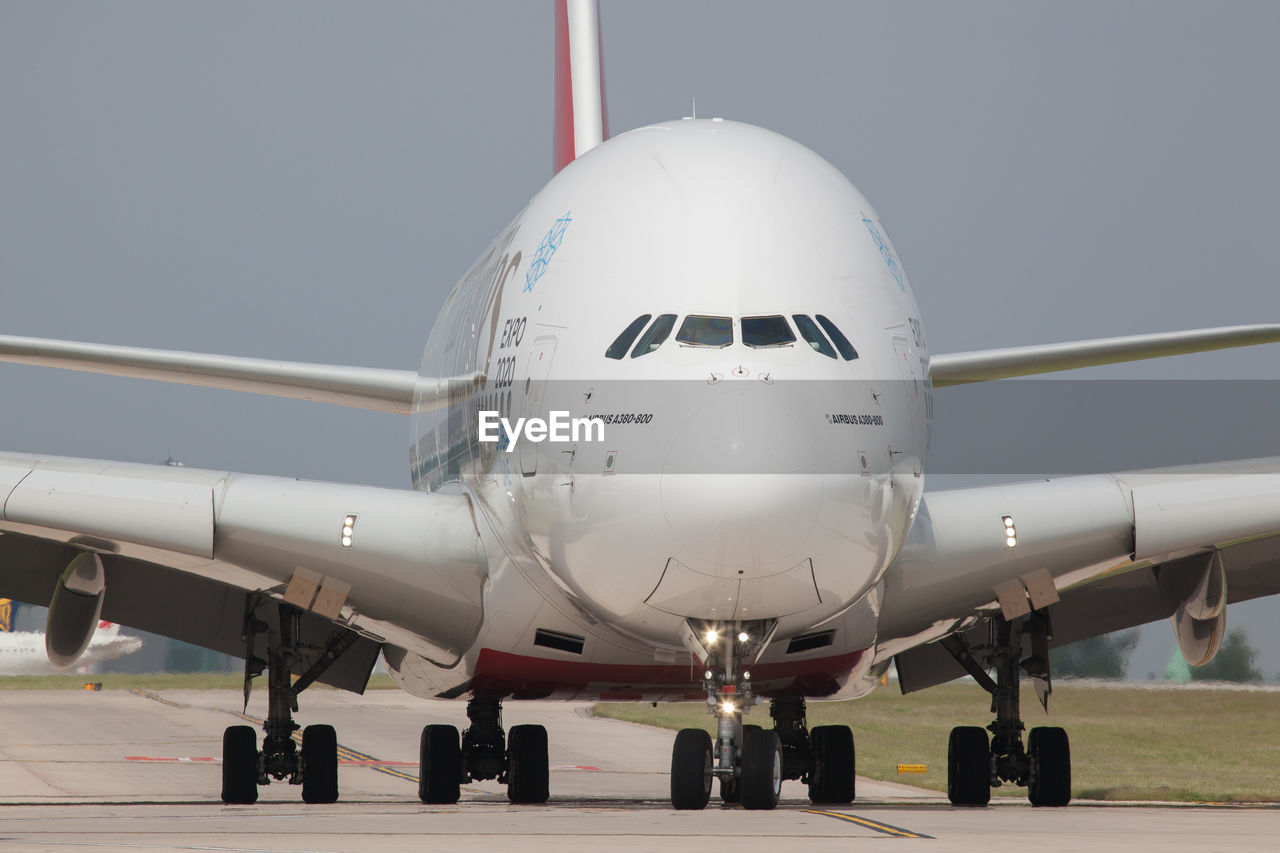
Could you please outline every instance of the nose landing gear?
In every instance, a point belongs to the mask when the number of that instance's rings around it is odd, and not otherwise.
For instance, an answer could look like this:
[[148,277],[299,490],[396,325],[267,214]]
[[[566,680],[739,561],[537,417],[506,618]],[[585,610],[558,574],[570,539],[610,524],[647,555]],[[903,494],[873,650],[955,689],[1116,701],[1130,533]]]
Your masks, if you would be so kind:
[[738,622],[722,625],[690,621],[686,640],[706,666],[703,678],[709,712],[717,717],[717,735],[714,741],[703,729],[684,729],[678,734],[673,748],[671,778],[671,801],[676,809],[702,809],[709,801],[713,778],[719,778],[721,797],[725,802],[741,802],[744,808],[754,810],[772,809],[777,805],[784,776],[784,750],[778,731],[742,724],[743,717],[756,702],[752,692],[750,665],[754,663],[770,640],[777,621]]

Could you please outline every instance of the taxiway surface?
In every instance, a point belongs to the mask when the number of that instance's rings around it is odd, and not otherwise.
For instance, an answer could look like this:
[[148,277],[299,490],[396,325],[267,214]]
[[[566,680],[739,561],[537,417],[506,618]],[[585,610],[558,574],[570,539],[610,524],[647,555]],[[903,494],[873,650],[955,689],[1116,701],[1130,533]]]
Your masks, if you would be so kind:
[[[750,812],[717,804],[701,812],[676,812],[669,807],[667,773],[673,733],[592,717],[585,704],[509,703],[503,709],[506,726],[537,721],[549,727],[553,800],[543,807],[511,806],[496,783],[467,785],[457,806],[424,806],[416,798],[417,747],[420,728],[429,721],[466,725],[462,702],[424,702],[394,691],[373,691],[363,697],[329,690],[307,691],[298,723],[327,722],[335,725],[343,751],[338,805],[303,806],[298,789],[279,782],[263,789],[257,806],[224,806],[219,802],[221,730],[242,720],[238,691],[173,691],[158,693],[51,691],[9,691],[0,696],[0,850],[122,849],[247,851],[452,850],[823,850],[877,843],[922,845],[932,850],[1154,850],[1271,849],[1280,832],[1280,809],[1267,807],[1181,806],[1162,807],[1077,803],[1065,809],[1034,810],[1023,801],[999,803],[987,809],[953,809],[940,794],[859,778],[857,802],[851,807],[818,809],[809,805],[799,782],[785,783],[783,805],[774,812]],[[260,718],[265,702],[259,691],[247,712]]]

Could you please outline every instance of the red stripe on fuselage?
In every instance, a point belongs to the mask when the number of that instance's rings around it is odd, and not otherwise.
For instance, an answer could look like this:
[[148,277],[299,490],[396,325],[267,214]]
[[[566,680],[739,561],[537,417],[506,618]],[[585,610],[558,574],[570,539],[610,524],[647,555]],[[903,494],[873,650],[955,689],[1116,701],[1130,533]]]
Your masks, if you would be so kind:
[[[471,685],[472,693],[521,699],[553,698],[562,699],[618,698],[626,700],[656,697],[691,700],[703,699],[700,667],[689,665],[655,664],[615,664],[541,658],[486,649],[479,652]],[[861,660],[866,651],[855,651],[841,655],[805,660],[762,663],[751,667],[752,682],[758,694],[772,696],[828,696],[838,691]]]

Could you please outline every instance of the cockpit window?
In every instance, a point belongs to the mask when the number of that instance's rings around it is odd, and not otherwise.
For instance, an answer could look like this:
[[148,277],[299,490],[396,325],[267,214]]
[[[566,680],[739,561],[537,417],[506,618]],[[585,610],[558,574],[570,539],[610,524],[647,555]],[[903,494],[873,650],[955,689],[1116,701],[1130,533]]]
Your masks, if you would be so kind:
[[743,317],[741,321],[742,337],[744,345],[754,348],[763,348],[785,346],[792,344],[796,341],[795,335],[784,317],[779,315],[770,316]]
[[612,359],[622,359],[626,354],[632,343],[641,330],[649,321],[652,315],[646,314],[638,317],[629,324],[610,346],[606,352],[606,357]]
[[791,316],[805,341],[817,352],[832,359],[837,359],[836,352],[812,318],[806,315],[799,314]]
[[831,339],[842,357],[846,360],[853,360],[858,358],[857,352],[847,339],[840,331],[833,322],[823,315],[819,314],[815,317]]
[[655,350],[664,342],[670,334],[675,322],[676,314],[661,314],[640,338],[631,352],[631,358],[637,358]]
[[723,348],[733,343],[732,320],[728,317],[720,317],[696,315],[690,315],[685,318],[676,336],[677,342],[691,346]]

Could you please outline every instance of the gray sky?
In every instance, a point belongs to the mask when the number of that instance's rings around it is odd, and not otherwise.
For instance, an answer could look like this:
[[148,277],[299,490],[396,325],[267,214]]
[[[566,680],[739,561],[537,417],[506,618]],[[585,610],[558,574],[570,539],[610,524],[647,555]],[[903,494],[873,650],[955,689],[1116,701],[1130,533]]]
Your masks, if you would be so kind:
[[[475,256],[551,175],[551,2],[0,3],[0,332],[334,363],[413,368],[444,296]],[[791,136],[832,161],[869,197],[890,230],[919,299],[934,352],[1280,319],[1280,116],[1274,108],[1280,4],[1150,2],[866,3],[606,2],[602,11],[611,126],[617,131],[686,114],[696,96],[698,113],[757,123]],[[194,466],[406,486],[408,423],[401,418],[294,401],[1,365],[0,448],[154,462],[173,455]],[[1084,376],[1280,378],[1280,346],[1080,373]],[[1161,458],[1163,426],[1097,411],[1092,420],[1116,421],[1115,448],[1141,447],[1144,465],[1182,462],[1183,441]],[[1279,603],[1268,600],[1246,618],[1269,674],[1280,670]],[[1136,661],[1139,672],[1162,668],[1170,633],[1160,625]],[[1223,458],[1257,453],[1214,432],[1212,422],[1196,436]],[[1033,446],[1053,435],[1006,437],[995,424],[970,429]],[[938,428],[948,413],[950,390],[938,392]]]

